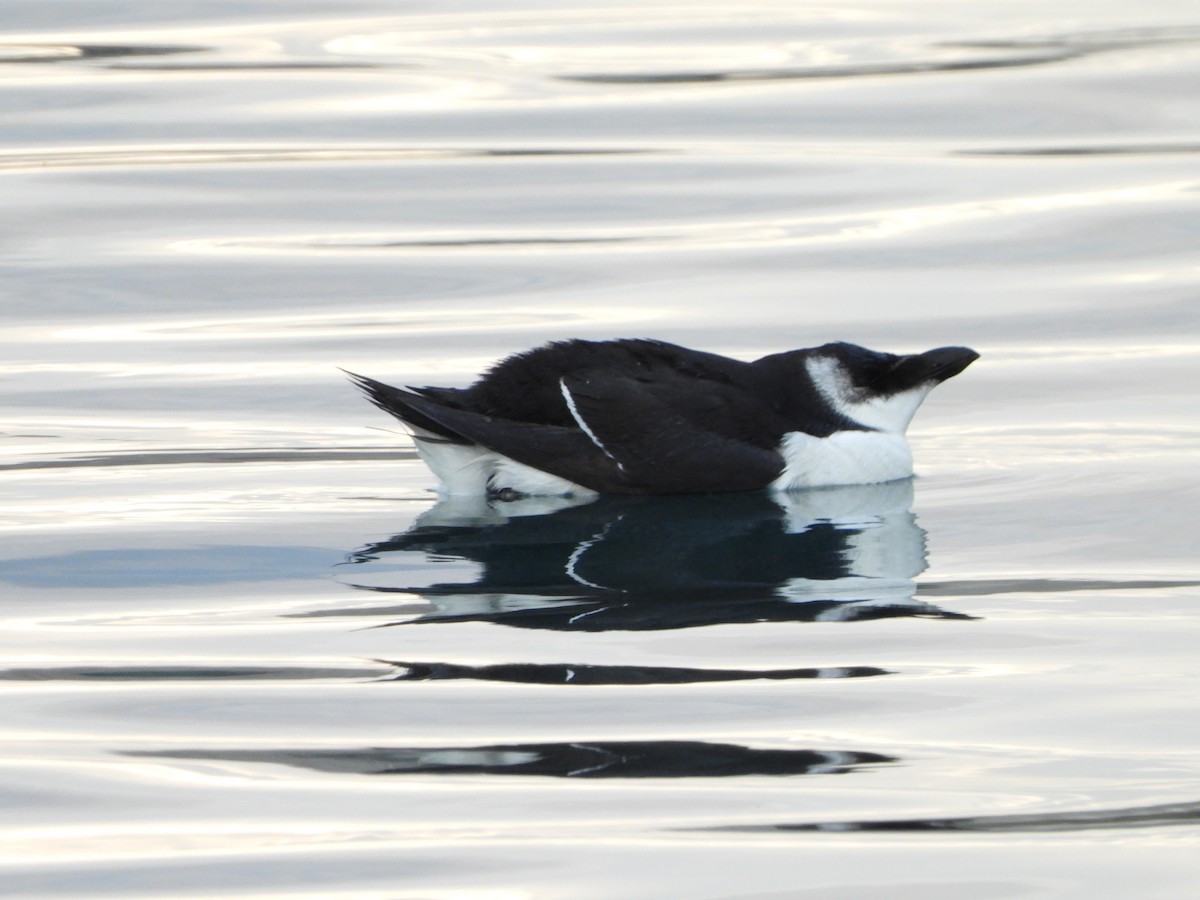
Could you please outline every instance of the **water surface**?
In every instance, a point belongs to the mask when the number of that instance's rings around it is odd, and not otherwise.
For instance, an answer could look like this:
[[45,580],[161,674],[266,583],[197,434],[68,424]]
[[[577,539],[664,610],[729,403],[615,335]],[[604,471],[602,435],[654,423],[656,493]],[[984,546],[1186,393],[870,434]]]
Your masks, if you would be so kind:
[[[120,897],[1182,897],[1198,877],[1196,444],[1200,20],[1187,4],[898,3],[701,5],[514,3],[127,3],[0,3],[0,187],[3,191],[0,543],[0,857],[7,897]],[[895,352],[968,344],[983,358],[932,395],[910,430],[919,476],[911,483],[796,495],[598,501],[554,510],[439,502],[408,438],[349,387],[338,365],[395,383],[462,385],[500,356],[552,339],[652,336],[744,358],[841,339]]]

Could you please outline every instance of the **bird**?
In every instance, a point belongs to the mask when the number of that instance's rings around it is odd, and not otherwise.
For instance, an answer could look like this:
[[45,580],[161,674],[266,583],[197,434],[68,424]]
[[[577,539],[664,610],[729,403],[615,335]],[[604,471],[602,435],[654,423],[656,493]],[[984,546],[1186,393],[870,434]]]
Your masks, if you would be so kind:
[[783,492],[838,485],[879,483],[911,477],[914,461],[904,433],[918,407],[934,387],[964,370],[980,355],[967,347],[949,346],[906,355],[878,352],[845,341],[781,352],[746,361],[646,338],[556,341],[503,358],[468,387],[396,387],[346,371],[369,400],[407,426],[420,456],[438,479],[442,496],[480,496],[499,501],[544,496],[590,499],[602,494],[698,494],[763,490]]

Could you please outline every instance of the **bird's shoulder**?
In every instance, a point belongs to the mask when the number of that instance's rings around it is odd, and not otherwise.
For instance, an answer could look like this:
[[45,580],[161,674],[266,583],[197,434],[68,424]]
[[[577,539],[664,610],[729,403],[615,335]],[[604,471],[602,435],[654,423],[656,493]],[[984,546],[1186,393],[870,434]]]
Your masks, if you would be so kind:
[[561,392],[563,378],[614,379],[622,381],[623,391],[644,390],[677,407],[706,409],[712,405],[708,393],[723,388],[725,393],[749,390],[747,381],[754,373],[747,363],[657,340],[635,338],[604,341],[572,340],[554,342],[508,357],[496,364],[469,388],[445,397],[487,415],[568,426],[572,420]]

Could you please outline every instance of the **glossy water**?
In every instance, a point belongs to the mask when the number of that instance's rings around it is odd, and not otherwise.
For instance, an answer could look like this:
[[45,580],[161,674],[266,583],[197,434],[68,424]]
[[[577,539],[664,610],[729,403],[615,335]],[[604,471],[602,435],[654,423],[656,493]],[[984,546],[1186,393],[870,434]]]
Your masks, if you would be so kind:
[[[1200,817],[1196,500],[1200,169],[1200,19],[1190,3],[715,5],[347,2],[133,3],[0,3],[0,190],[4,199],[0,552],[0,853],[5,897],[549,897],[860,898],[1184,897],[1194,890]],[[437,504],[407,440],[349,389],[336,365],[400,383],[462,384],[493,359],[551,338],[646,335],[744,357],[841,338],[897,352],[967,343],[984,358],[931,396],[912,428],[916,483],[810,493],[781,504],[755,496],[602,502],[554,510]]]

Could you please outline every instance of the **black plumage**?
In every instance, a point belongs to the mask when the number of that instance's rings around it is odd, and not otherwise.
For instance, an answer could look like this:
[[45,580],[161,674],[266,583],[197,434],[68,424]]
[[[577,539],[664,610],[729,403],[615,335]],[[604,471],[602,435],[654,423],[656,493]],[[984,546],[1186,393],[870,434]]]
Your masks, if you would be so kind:
[[[783,437],[794,431],[821,439],[837,432],[873,430],[850,417],[828,385],[814,383],[812,360],[834,360],[846,383],[839,389],[849,398],[893,395],[926,381],[942,381],[966,367],[977,355],[964,348],[945,348],[914,356],[896,356],[842,343],[775,354],[747,362],[654,340],[629,339],[609,341],[565,340],[507,357],[467,388],[427,387],[396,388],[363,376],[350,375],[375,404],[415,429],[419,447],[443,442],[466,447],[478,447],[594,491],[617,493],[694,493],[763,489],[784,472]],[[490,491],[506,487],[490,482]]]

